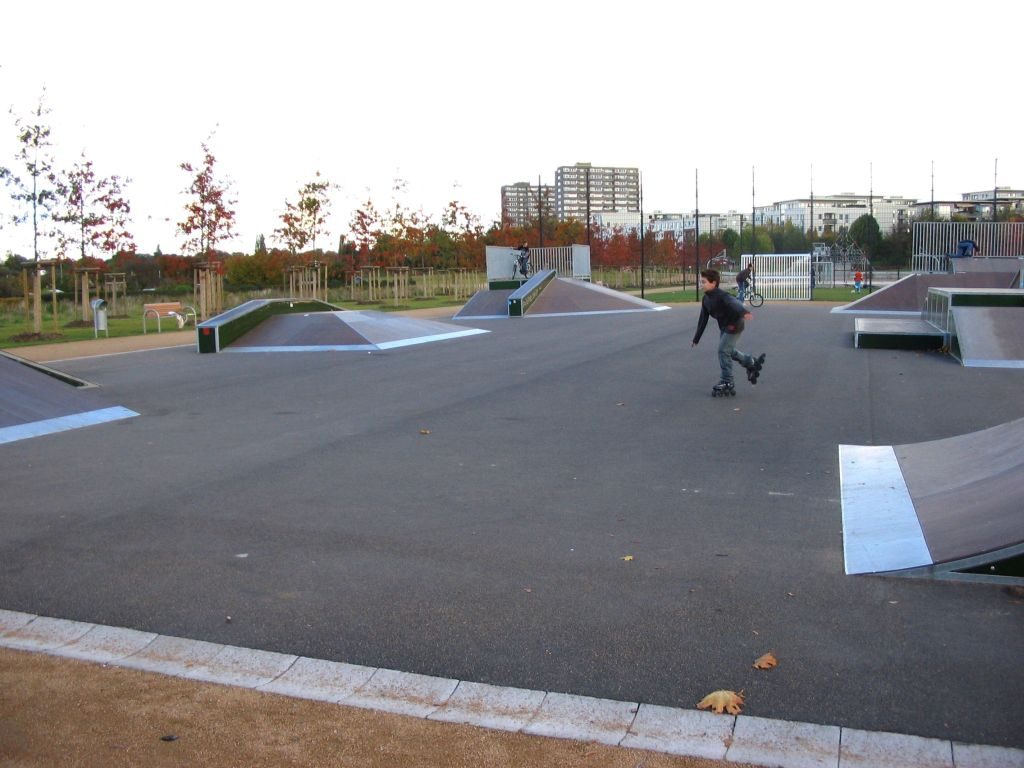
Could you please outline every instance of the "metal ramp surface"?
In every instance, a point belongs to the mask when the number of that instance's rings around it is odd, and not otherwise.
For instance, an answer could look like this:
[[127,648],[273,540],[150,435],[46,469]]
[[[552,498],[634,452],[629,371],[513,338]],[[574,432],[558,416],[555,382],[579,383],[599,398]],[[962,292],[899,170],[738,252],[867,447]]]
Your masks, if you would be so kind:
[[960,577],[959,571],[1022,554],[1024,544],[1024,418],[985,430],[941,440],[897,446],[839,446],[845,566],[846,574],[897,572],[907,576]]
[[1024,368],[1024,307],[1002,307],[954,306],[952,312],[954,329],[952,335],[951,352],[966,367]]

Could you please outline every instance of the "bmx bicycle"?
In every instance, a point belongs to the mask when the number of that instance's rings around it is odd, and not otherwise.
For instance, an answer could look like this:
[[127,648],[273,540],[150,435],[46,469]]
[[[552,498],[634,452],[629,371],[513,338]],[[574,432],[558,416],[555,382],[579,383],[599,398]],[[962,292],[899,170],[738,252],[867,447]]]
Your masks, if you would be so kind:
[[755,308],[762,306],[764,299],[763,295],[759,293],[753,280],[750,280],[745,296],[743,300]]
[[523,279],[529,279],[531,268],[528,249],[517,249],[516,254],[513,260],[512,279],[516,278],[517,273],[521,275]]

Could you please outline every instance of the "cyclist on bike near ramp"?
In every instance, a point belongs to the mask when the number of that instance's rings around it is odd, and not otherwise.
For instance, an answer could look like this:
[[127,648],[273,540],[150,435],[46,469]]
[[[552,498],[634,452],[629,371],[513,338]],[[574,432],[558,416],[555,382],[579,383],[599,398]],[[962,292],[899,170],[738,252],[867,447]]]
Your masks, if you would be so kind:
[[738,273],[736,277],[737,287],[737,299],[743,304],[748,286],[748,282],[753,276],[755,272],[755,266],[753,260],[747,267]]
[[717,320],[720,330],[718,353],[721,375],[720,382],[713,387],[713,396],[735,394],[732,366],[733,361],[739,362],[747,371],[747,377],[751,384],[756,384],[765,359],[764,353],[756,358],[735,348],[745,326],[744,320],[754,317],[739,300],[720,288],[720,273],[713,269],[701,270],[701,287],[704,292],[698,326],[690,347],[697,346],[711,316]]
[[513,274],[514,279],[517,272],[525,279],[529,278],[531,269],[530,262],[530,250],[526,242],[523,242],[521,246],[516,251],[517,255],[514,257]]

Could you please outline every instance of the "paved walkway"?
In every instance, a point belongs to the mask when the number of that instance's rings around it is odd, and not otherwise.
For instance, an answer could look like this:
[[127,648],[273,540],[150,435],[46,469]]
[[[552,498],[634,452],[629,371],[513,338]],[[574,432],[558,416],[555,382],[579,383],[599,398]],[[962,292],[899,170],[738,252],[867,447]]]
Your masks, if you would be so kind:
[[8,348],[7,352],[31,361],[43,363],[87,357],[187,346],[196,344],[196,331],[192,329],[112,338],[101,338],[89,340]]
[[[186,679],[332,703],[390,714],[520,733],[533,736],[573,740],[734,763],[795,768],[822,766],[878,768],[1019,768],[1024,765],[1024,751],[896,734],[668,707],[490,685],[314,659],[0,610],[0,645]],[[444,755],[438,755],[437,765],[445,765]]]

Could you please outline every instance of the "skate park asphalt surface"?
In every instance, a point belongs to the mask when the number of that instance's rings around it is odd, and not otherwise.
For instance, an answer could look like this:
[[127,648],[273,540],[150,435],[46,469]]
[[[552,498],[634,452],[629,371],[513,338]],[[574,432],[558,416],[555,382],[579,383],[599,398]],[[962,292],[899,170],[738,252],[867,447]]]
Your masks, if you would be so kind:
[[[713,329],[691,350],[698,305],[637,314],[461,321],[488,334],[381,352],[197,354],[192,346],[50,362],[50,366],[98,384],[105,401],[137,411],[140,417],[3,445],[4,528],[0,538],[0,608],[461,680],[687,708],[715,689],[745,690],[744,715],[1024,748],[1021,660],[1024,656],[1024,600],[1017,589],[974,583],[844,575],[837,446],[907,444],[963,434],[1024,417],[1021,372],[1013,369],[966,369],[942,353],[852,349],[853,318],[829,314],[829,305],[786,303],[756,309],[738,347],[768,357],[757,387],[737,376],[737,397],[711,398],[718,373]],[[768,676],[751,669],[751,661],[770,650],[781,662]]]

